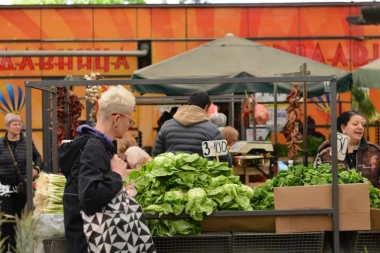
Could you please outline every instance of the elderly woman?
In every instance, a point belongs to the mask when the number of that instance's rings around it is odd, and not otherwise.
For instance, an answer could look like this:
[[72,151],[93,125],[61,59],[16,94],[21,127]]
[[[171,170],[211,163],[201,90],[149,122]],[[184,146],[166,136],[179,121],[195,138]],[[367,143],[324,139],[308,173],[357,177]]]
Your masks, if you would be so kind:
[[[98,102],[97,122],[95,128],[83,124],[78,128],[79,136],[71,142],[61,145],[59,152],[59,165],[67,180],[63,200],[65,233],[69,252],[105,252],[108,247],[112,247],[112,252],[128,252],[128,247],[145,249],[140,252],[155,252],[152,241],[142,240],[131,242],[125,240],[121,243],[115,239],[114,233],[119,233],[128,228],[128,222],[124,219],[114,219],[116,215],[121,215],[128,210],[123,208],[133,205],[136,212],[141,209],[137,203],[130,199],[112,206],[118,208],[118,212],[114,212],[107,217],[104,213],[114,201],[120,201],[119,197],[123,192],[123,184],[122,177],[126,173],[127,163],[116,155],[116,151],[112,141],[117,138],[122,138],[126,131],[135,123],[132,119],[135,103],[135,99],[132,94],[123,87],[119,85],[111,87],[102,94]],[[104,222],[109,219],[113,219],[112,226],[108,223],[102,226],[97,222]],[[136,236],[143,232],[149,235],[149,231],[140,229],[135,232]],[[95,240],[97,234],[102,234],[102,240]],[[97,226],[94,225],[87,219],[91,217],[92,222],[96,222]],[[94,233],[95,229],[102,230]],[[103,217],[98,220],[97,215]],[[134,225],[138,224],[131,220]]]
[[214,113],[210,115],[210,122],[217,126],[220,129],[218,130],[222,130],[225,127],[227,122],[227,118],[225,114],[221,113]]
[[[380,148],[379,146],[368,141],[363,137],[365,122],[364,116],[360,112],[354,111],[345,111],[337,119],[337,126],[338,132],[346,135],[350,138],[346,155],[342,160],[338,160],[338,164],[342,166],[345,169],[354,169],[358,171],[372,183],[374,187],[380,188],[379,187],[380,165],[379,167]],[[318,148],[318,151],[314,166],[317,168],[324,163],[331,163],[331,141],[327,141]]]
[[[27,172],[26,163],[26,140],[21,132],[22,121],[20,115],[16,114],[7,114],[5,117],[5,124],[6,132],[5,136],[0,139],[0,193],[1,211],[9,215],[20,215],[26,203],[26,194],[24,184]],[[1,227],[1,239],[8,237],[8,242],[15,248],[14,233],[14,224],[10,223],[3,223]],[[33,156],[34,168],[29,168],[33,170],[33,178],[37,177],[40,170],[41,162],[41,157],[38,151],[35,147],[33,142]]]

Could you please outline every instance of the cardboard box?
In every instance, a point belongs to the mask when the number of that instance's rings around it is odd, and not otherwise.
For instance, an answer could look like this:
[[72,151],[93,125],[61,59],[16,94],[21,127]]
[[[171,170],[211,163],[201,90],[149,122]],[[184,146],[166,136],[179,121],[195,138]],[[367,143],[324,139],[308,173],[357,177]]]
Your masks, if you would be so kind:
[[371,230],[374,231],[380,231],[380,209],[371,208],[370,210],[371,222]]
[[206,217],[201,221],[202,232],[275,232],[275,216],[242,216],[238,217]]
[[[371,230],[370,215],[369,188],[367,183],[361,184],[351,184],[339,185],[339,227],[340,231]],[[274,189],[275,210],[284,210],[325,209],[332,208],[332,185],[319,185],[315,186],[287,187],[279,187]],[[278,216],[276,219],[276,233],[282,233],[326,231],[331,231],[333,227],[332,217],[327,215],[306,215],[302,216]]]

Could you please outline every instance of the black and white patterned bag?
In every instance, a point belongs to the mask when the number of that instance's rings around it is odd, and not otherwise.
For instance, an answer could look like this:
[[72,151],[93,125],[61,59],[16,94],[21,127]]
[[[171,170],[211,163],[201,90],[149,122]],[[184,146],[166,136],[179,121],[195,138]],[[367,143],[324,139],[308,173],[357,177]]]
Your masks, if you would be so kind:
[[84,231],[89,247],[89,252],[100,253],[154,253],[156,252],[150,232],[150,231],[145,221],[144,215],[141,207],[133,198],[129,197],[125,189],[123,189],[102,211],[88,217],[83,211],[81,213],[84,226]]

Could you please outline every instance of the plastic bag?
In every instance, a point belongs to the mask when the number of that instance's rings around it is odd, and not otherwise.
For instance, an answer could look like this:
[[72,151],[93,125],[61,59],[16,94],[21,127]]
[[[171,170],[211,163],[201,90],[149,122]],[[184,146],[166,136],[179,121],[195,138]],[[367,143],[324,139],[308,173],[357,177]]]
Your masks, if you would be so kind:
[[258,103],[254,96],[252,94],[251,96],[254,101],[255,101],[254,116],[256,122],[261,125],[265,125],[266,123],[269,119],[269,113],[268,109],[264,106]]
[[207,114],[209,118],[212,114],[217,113],[218,113],[218,106],[217,106],[214,104],[212,102],[209,108],[208,107]]
[[38,227],[37,225],[38,243],[35,244],[35,252],[43,253],[44,251],[44,247],[43,242],[44,240],[53,239],[61,239],[65,238],[64,222],[64,218],[63,214],[43,214],[38,216],[39,222]]

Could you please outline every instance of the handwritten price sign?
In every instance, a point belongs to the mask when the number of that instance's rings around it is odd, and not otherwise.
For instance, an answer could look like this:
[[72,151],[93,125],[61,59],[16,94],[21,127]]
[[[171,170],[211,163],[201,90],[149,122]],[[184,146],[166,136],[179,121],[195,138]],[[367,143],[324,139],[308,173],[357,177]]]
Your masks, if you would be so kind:
[[348,151],[348,146],[350,142],[350,137],[346,135],[339,132],[337,134],[337,150],[338,160],[344,160]]
[[227,145],[227,144],[226,140],[218,140],[214,141],[206,141],[202,142],[203,156],[206,157],[213,157],[217,156],[226,155],[228,154]]

